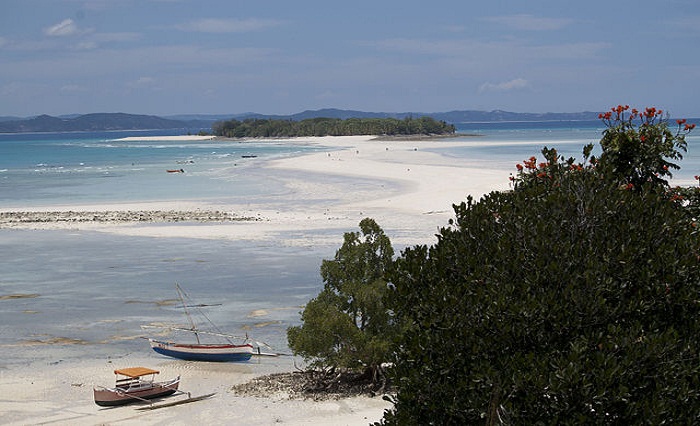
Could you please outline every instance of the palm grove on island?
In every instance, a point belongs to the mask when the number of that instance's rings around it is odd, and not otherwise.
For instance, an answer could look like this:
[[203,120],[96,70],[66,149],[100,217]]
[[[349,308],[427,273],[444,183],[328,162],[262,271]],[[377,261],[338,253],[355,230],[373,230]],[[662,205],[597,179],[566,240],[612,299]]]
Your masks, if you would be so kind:
[[377,382],[389,377],[392,388],[387,397],[393,404],[379,424],[389,425],[458,424],[696,424],[700,422],[700,245],[698,230],[700,187],[671,187],[668,182],[687,149],[685,137],[695,126],[682,120],[670,124],[662,111],[651,108],[640,111],[619,105],[599,117],[606,124],[598,156],[592,155],[593,145],[584,146],[582,160],[566,159],[545,146],[541,163],[534,156],[518,165],[509,191],[494,191],[477,201],[470,197],[454,206],[455,218],[438,231],[436,244],[408,247],[394,260],[390,240],[371,218],[360,222],[361,233],[348,233],[334,260],[322,262],[323,290],[302,311],[302,325],[288,329],[289,347],[319,368],[360,370]]

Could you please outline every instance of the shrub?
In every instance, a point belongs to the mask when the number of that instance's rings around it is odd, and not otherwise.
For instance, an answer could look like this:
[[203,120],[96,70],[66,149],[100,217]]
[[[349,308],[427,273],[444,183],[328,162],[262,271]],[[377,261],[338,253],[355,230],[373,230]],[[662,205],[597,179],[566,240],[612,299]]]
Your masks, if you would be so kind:
[[560,158],[554,150],[543,149],[544,163],[531,158],[519,167],[512,192],[493,192],[476,203],[472,198],[454,207],[456,219],[440,231],[436,245],[407,248],[397,260],[390,280],[396,289],[391,296],[391,306],[408,328],[395,345],[394,367],[390,373],[397,388],[393,409],[385,413],[383,424],[641,424],[696,423],[700,421],[700,264],[700,241],[686,207],[674,197],[663,178],[671,167],[670,159],[679,158],[688,128],[668,136],[666,122],[642,119],[641,129],[615,122],[611,113],[600,117],[610,123],[601,140],[601,158],[590,157],[591,146],[585,148],[583,162]]

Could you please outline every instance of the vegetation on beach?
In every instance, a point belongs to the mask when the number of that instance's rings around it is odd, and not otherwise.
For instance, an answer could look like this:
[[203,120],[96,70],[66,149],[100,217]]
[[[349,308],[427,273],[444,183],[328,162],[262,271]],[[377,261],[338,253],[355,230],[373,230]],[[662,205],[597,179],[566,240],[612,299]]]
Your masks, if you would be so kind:
[[402,326],[387,354],[393,366],[389,371],[395,391],[392,409],[386,412],[382,424],[633,424],[696,423],[700,421],[700,287],[699,188],[671,188],[667,182],[686,149],[685,136],[695,127],[680,120],[673,127],[658,109],[639,111],[620,105],[600,117],[606,124],[599,157],[591,155],[593,145],[584,146],[582,160],[561,157],[554,149],[543,148],[543,162],[532,157],[519,164],[510,191],[495,191],[476,201],[472,198],[454,206],[455,219],[439,231],[436,245],[408,247],[385,270],[382,280],[390,283],[381,299],[390,315],[383,319]]
[[254,137],[299,137],[322,136],[375,135],[435,135],[454,134],[456,130],[454,125],[428,117],[413,118],[409,117],[402,120],[391,118],[352,118],[348,119],[328,118],[312,118],[299,121],[264,119],[248,119],[241,121],[235,119],[217,122],[212,127],[213,133],[218,136],[235,138]]
[[378,382],[384,377],[382,365],[389,357],[390,344],[397,331],[397,327],[384,301],[387,291],[387,283],[384,279],[391,271],[394,252],[389,239],[373,219],[365,218],[360,223],[361,234],[357,232],[345,232],[343,245],[336,253],[334,259],[322,261],[321,270],[324,286],[319,295],[308,303],[302,313],[302,325],[288,328],[288,343],[294,353],[310,361],[314,368],[338,368],[363,372],[373,382]]

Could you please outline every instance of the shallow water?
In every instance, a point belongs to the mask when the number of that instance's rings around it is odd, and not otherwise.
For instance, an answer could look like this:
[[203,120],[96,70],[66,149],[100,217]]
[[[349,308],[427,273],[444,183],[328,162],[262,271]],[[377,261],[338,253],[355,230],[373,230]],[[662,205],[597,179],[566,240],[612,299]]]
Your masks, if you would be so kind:
[[214,305],[201,309],[221,330],[236,335],[245,335],[270,344],[276,351],[287,352],[285,328],[299,323],[300,306],[316,295],[322,286],[319,270],[321,258],[332,258],[336,248],[288,248],[262,243],[172,238],[150,238],[119,236],[90,232],[54,231],[0,230],[0,251],[4,273],[0,281],[0,344],[4,354],[0,367],[37,362],[53,363],[72,358],[116,356],[134,352],[152,353],[147,342],[139,337],[161,331],[157,329],[141,329],[142,325],[164,323],[186,325],[186,317],[177,299],[174,283],[179,283],[191,298],[201,304]]

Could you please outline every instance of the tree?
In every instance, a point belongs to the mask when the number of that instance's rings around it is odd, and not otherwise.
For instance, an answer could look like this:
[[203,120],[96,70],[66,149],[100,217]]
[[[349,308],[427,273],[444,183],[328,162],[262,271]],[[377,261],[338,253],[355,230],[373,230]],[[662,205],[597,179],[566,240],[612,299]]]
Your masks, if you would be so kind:
[[[667,120],[663,119],[663,111],[652,107],[646,108],[644,112],[633,109],[628,114],[629,106],[618,106],[599,116],[607,125],[600,143],[603,150],[601,158],[603,164],[607,164],[610,168],[608,173],[622,179],[638,188],[643,185],[668,184],[664,178],[673,176],[671,170],[678,170],[680,166],[670,161],[681,160],[687,149],[687,144],[684,137],[687,132],[693,129],[694,125],[681,126],[685,124],[685,120],[677,120],[678,127],[675,135],[670,129]],[[642,120],[640,124],[636,126],[636,119]]]
[[[646,121],[643,129],[611,126],[605,131],[600,159],[590,156],[592,146],[584,148],[584,161],[564,160],[552,149],[543,149],[544,161],[538,164],[534,157],[519,165],[512,192],[492,192],[477,202],[470,198],[454,207],[456,219],[440,231],[436,245],[407,248],[397,260],[390,280],[397,289],[390,294],[390,304],[406,328],[394,348],[394,368],[389,372],[397,389],[393,409],[385,413],[383,424],[636,424],[699,423],[700,415],[700,247],[695,220],[655,171],[662,175],[667,155],[674,159],[688,129],[681,128],[672,147],[656,145],[668,142],[663,123]],[[635,144],[632,153],[612,142],[624,138],[624,144]],[[662,135],[642,141],[640,135]]]
[[376,381],[382,374],[381,364],[387,360],[390,341],[397,329],[384,302],[384,297],[387,292],[387,284],[384,277],[391,270],[393,259],[393,249],[389,239],[373,219],[365,218],[359,224],[362,234],[354,232],[345,233],[344,242],[333,260],[323,260],[321,268],[324,287],[317,297],[308,303],[302,313],[302,325],[288,328],[288,343],[295,355],[300,355],[317,367],[341,368],[365,371]]

